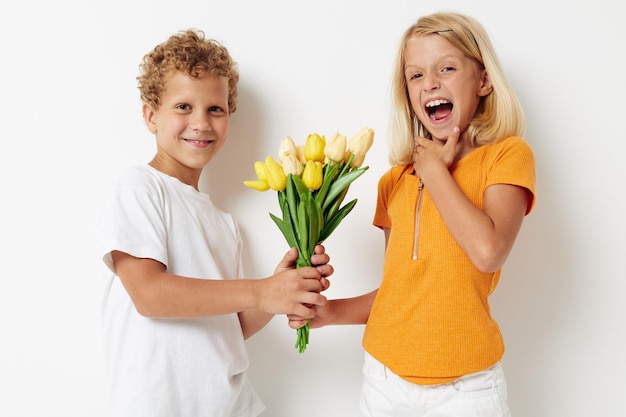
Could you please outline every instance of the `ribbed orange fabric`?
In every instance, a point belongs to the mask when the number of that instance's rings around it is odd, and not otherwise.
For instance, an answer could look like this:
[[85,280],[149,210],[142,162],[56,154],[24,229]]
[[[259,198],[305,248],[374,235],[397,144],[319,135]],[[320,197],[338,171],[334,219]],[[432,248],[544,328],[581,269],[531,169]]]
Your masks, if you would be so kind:
[[[451,381],[463,375],[487,368],[502,358],[504,346],[499,326],[491,316],[488,298],[498,283],[500,272],[483,273],[476,269],[448,231],[425,187],[423,193],[418,234],[419,246],[417,261],[412,259],[415,230],[415,216],[419,179],[412,174],[412,165],[392,167],[379,181],[378,202],[373,224],[391,229],[384,265],[383,279],[366,326],[362,346],[373,356],[402,378],[418,384],[435,384]],[[482,207],[485,189],[490,185],[502,183],[518,185],[531,191],[533,197],[527,209],[527,215],[535,204],[535,160],[532,150],[522,138],[512,137],[498,143],[481,146],[449,168],[458,185],[476,206]]]

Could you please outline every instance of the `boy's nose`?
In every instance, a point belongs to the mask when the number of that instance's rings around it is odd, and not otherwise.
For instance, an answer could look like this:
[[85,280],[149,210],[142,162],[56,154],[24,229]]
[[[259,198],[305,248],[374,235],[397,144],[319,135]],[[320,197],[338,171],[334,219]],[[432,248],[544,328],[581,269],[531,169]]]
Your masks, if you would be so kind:
[[204,132],[210,130],[211,126],[210,121],[208,116],[201,114],[197,114],[195,115],[194,115],[191,121],[190,126],[194,131]]

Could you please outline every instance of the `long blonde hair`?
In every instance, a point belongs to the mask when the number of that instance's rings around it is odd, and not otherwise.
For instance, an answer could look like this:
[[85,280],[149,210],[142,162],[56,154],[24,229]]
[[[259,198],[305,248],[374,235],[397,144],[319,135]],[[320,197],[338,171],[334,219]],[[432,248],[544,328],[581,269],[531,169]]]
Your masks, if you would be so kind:
[[402,36],[397,56],[392,80],[389,146],[389,160],[392,165],[399,165],[411,163],[414,144],[414,135],[431,138],[431,134],[418,119],[410,103],[405,75],[406,55],[405,51],[407,42],[411,37],[425,35],[436,35],[441,36],[485,69],[493,87],[492,92],[481,99],[478,109],[468,128],[468,132],[474,145],[482,145],[495,142],[510,136],[523,136],[525,132],[525,119],[522,107],[515,93],[505,75],[489,38],[482,25],[472,17],[456,13],[435,13],[421,18],[407,29]]

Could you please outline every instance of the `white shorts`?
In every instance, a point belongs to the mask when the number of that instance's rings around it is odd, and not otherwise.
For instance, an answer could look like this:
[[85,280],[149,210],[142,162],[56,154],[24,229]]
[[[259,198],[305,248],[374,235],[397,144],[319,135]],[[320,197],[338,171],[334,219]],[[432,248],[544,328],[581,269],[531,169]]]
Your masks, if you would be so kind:
[[428,417],[432,416],[443,417],[511,417],[507,404],[507,389],[501,362],[497,363],[488,369],[467,375],[448,383],[432,385],[418,385],[402,379],[366,352],[363,370],[364,379],[360,398],[360,417]]

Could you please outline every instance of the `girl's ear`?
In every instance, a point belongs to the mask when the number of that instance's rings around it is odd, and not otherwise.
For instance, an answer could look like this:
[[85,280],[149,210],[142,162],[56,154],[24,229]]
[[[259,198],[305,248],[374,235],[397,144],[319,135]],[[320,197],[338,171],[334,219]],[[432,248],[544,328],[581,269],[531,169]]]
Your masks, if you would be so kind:
[[146,103],[143,103],[142,108],[143,117],[150,132],[154,134],[156,134],[157,130],[155,119],[155,112],[154,108],[150,105]]
[[493,89],[493,87],[489,76],[488,75],[486,70],[483,70],[482,73],[481,83],[479,89],[479,96],[483,97],[489,95]]

